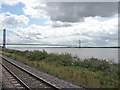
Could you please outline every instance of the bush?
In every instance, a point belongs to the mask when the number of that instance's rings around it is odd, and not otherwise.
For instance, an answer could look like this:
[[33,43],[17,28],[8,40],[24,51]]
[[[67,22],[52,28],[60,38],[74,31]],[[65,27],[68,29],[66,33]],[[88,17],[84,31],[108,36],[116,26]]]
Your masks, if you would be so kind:
[[120,71],[118,68],[118,64],[112,63],[109,62],[105,60],[101,60],[94,58],[89,59],[81,60],[77,57],[72,57],[71,54],[55,54],[51,53],[49,54],[45,51],[36,51],[38,50],[32,51],[18,51],[14,50],[4,49],[4,50],[2,53],[5,55],[15,59],[21,61],[26,64],[32,66],[36,68],[44,71],[48,73],[58,77],[72,82],[78,85],[83,87],[94,88],[101,88],[99,87],[106,88],[117,88],[119,83],[118,84],[118,80],[120,77]]
[[28,51],[30,52],[26,51],[25,50],[25,54],[27,58],[33,61],[36,60],[41,60],[46,58],[47,56],[47,52],[43,50],[43,52],[41,51],[34,50],[36,51]]

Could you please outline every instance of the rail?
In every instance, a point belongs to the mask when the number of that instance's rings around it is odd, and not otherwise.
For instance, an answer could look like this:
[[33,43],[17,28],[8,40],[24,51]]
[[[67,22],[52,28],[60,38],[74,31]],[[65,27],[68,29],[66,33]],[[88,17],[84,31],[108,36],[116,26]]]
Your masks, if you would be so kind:
[[[53,84],[52,84],[49,82],[39,77],[32,73],[28,71],[22,67],[21,67],[14,63],[6,59],[1,56],[0,57],[4,60],[3,63],[5,61],[18,68],[24,72],[30,75],[38,80],[39,80],[51,87],[55,89],[59,90],[62,89],[58,87]],[[15,78],[16,76],[18,80],[21,82],[30,90],[32,88],[29,88],[29,86],[17,77],[17,75],[14,74]],[[6,66],[2,64],[3,66],[7,68]],[[12,71],[11,73],[13,74]],[[10,70],[9,69],[9,71],[10,71]]]

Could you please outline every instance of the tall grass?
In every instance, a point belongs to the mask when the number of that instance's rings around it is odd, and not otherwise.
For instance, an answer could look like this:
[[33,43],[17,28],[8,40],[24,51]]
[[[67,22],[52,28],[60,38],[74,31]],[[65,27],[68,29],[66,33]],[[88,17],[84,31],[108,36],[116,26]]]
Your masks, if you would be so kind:
[[39,70],[43,71],[50,74],[62,79],[69,81],[82,87],[91,88],[118,88],[118,80],[120,76],[120,72],[118,68],[118,64],[112,62],[112,63],[105,60],[101,60],[94,58],[89,59],[81,60],[77,57],[73,57],[69,54],[55,54],[51,53],[49,54],[45,51],[20,51],[14,50],[4,49],[2,53],[7,56],[16,60],[18,60],[23,63],[31,66],[38,69]]

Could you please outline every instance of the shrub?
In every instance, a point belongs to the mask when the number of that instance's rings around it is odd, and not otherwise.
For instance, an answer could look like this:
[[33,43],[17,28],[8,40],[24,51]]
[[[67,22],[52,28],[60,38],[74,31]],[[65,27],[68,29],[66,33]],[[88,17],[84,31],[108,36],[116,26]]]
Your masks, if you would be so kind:
[[50,53],[49,55],[46,51],[42,50],[44,51],[18,51],[6,49],[3,50],[5,51],[1,52],[5,55],[15,59],[21,61],[26,64],[32,66],[36,68],[44,71],[48,73],[58,77],[72,82],[78,85],[83,87],[94,88],[101,88],[99,87],[106,88],[117,88],[119,83],[118,80],[120,77],[120,71],[118,68],[118,64],[112,63],[109,62],[105,60],[101,60],[94,58],[89,59],[81,60],[77,57],[72,57],[71,54],[56,54]]

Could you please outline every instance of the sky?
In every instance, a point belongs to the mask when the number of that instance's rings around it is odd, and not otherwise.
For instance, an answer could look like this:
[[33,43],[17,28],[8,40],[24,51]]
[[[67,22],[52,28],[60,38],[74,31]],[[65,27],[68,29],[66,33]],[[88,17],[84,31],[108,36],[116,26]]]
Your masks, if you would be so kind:
[[0,14],[0,43],[2,43],[3,32],[2,30],[4,27],[7,31],[7,43],[30,43],[49,44],[53,44],[71,46],[79,46],[79,40],[81,40],[82,47],[83,46],[92,46],[92,47],[96,46],[101,47],[118,46],[118,3],[116,2],[40,2],[40,0],[3,0],[0,9],[1,9]]

